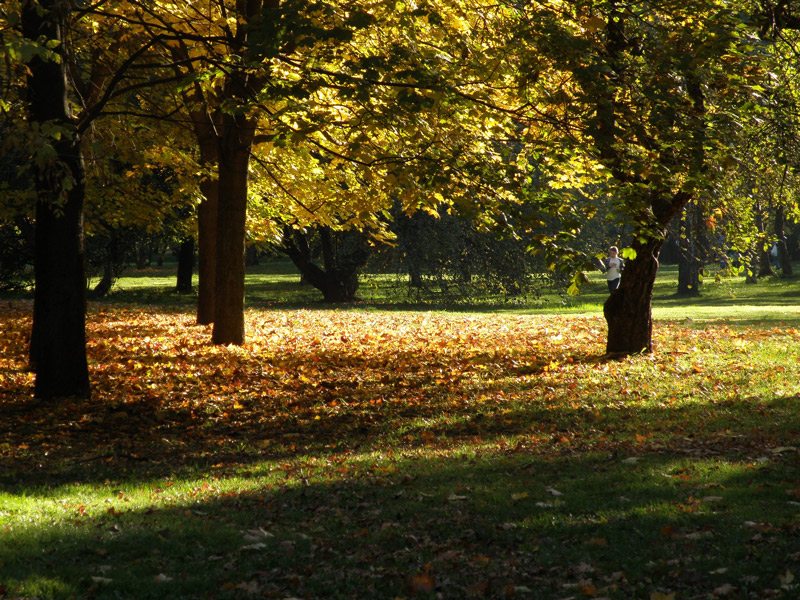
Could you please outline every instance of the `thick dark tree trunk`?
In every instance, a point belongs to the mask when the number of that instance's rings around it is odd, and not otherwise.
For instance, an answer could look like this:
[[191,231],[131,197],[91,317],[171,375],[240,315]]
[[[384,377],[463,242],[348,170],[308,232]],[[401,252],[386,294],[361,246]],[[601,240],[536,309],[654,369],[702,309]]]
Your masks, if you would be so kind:
[[37,201],[36,226],[34,316],[31,346],[31,359],[36,371],[35,396],[42,399],[65,397],[89,398],[90,394],[85,335],[86,283],[83,243],[83,184],[77,184],[70,192],[62,214],[56,214],[51,202],[44,200]]
[[243,117],[224,115],[223,120],[223,131],[220,140],[219,171],[219,196],[217,225],[214,326],[212,336],[213,343],[242,345],[245,340],[244,313],[244,261],[249,160],[255,127],[254,123]]
[[[80,140],[73,123],[68,105],[65,61],[46,61],[36,56],[28,64],[29,117],[32,123],[53,123],[65,129],[60,138],[50,140],[56,156],[55,162],[35,160],[33,165],[38,198],[36,207],[34,316],[31,340],[31,360],[35,367],[36,377],[34,394],[37,398],[50,399],[61,397],[90,397],[85,337],[86,283],[84,244],[84,166],[80,150]],[[23,3],[22,26],[25,37],[31,40],[58,40],[62,43],[56,51],[63,51],[63,17],[69,6],[56,0],[41,0],[37,3]]]
[[642,352],[651,353],[653,350],[651,304],[654,285],[658,267],[657,255],[664,240],[651,240],[646,243],[634,242],[633,247],[637,254],[635,258],[627,262],[618,288],[610,294],[604,305],[604,313],[608,326],[608,331],[606,352],[610,354],[632,354]]
[[[55,163],[35,161],[33,167],[36,177],[37,200],[36,207],[36,246],[34,262],[35,283],[30,357],[36,371],[35,397],[45,399],[72,396],[86,398],[90,396],[89,373],[86,358],[86,274],[83,225],[84,167],[80,149],[80,140],[73,124],[67,100],[67,85],[65,61],[46,61],[36,56],[28,65],[29,116],[32,123],[53,123],[67,130],[60,138],[49,140],[56,154]],[[22,13],[23,34],[30,40],[63,40],[63,13],[68,7],[54,0],[42,0],[39,4],[24,3]]]
[[195,245],[193,237],[187,237],[181,243],[179,248],[178,257],[177,279],[176,290],[178,293],[185,294],[191,293],[192,289],[192,280],[194,268],[195,252]]

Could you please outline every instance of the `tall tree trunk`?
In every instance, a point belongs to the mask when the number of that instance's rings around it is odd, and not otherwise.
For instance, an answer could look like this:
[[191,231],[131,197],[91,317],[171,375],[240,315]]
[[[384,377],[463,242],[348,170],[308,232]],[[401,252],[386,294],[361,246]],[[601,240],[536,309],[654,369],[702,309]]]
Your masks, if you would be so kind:
[[[198,295],[197,324],[202,325],[213,324],[215,307],[215,288],[217,225],[218,216],[219,182],[216,177],[205,179],[199,184],[203,199],[198,208]],[[200,148],[201,164],[207,167],[218,167],[218,142],[211,126],[204,122],[195,126]]]
[[[608,55],[607,61],[612,70],[611,75],[596,79],[609,85],[599,85],[596,109],[596,124],[593,135],[599,159],[608,166],[614,179],[626,188],[626,207],[634,221],[632,248],[637,256],[626,264],[619,287],[610,294],[604,305],[604,315],[608,324],[607,354],[629,354],[653,351],[651,302],[658,266],[658,254],[666,238],[666,229],[673,218],[679,214],[698,191],[690,188],[673,189],[674,182],[665,187],[664,183],[649,177],[631,176],[630,159],[637,161],[636,154],[628,151],[632,142],[618,126],[616,115],[621,113],[620,98],[625,88],[629,62],[623,59],[623,52],[631,47],[633,37],[626,34],[625,27],[628,17],[617,3],[611,1],[607,19],[605,48]],[[689,181],[705,172],[705,153],[707,133],[705,101],[702,82],[692,63],[687,63],[684,75],[686,90],[692,105],[687,121],[679,126],[692,136],[689,151]],[[648,146],[645,142],[639,142],[639,150]]]
[[793,271],[791,263],[791,258],[788,249],[785,232],[785,218],[783,206],[778,206],[776,210],[774,227],[778,246],[778,256],[783,277],[793,277]]
[[683,216],[679,246],[680,247],[678,281],[678,296],[700,296],[701,275],[704,263],[704,254],[705,238],[703,224],[702,209],[695,201],[686,206]]
[[641,352],[653,352],[651,304],[654,285],[658,268],[657,258],[663,239],[645,241],[634,241],[633,248],[637,253],[635,258],[627,262],[618,288],[610,294],[604,305],[604,313],[608,326],[608,331],[606,352],[610,354],[629,354]]
[[110,247],[103,258],[103,262],[102,267],[103,269],[101,278],[93,289],[91,295],[94,298],[101,298],[109,293],[114,283],[115,277],[114,260],[112,256]]
[[186,237],[181,243],[179,248],[176,290],[178,293],[185,294],[191,293],[192,289],[192,281],[194,266],[195,243],[193,237]]
[[225,114],[223,118],[223,130],[220,139],[219,168],[219,196],[217,225],[214,326],[211,340],[216,344],[243,344],[245,340],[244,315],[244,261],[249,160],[256,124],[245,117]]
[[[34,395],[42,399],[90,396],[85,333],[86,295],[86,278],[84,244],[84,211],[85,177],[79,137],[72,121],[68,104],[65,60],[47,61],[35,56],[28,64],[29,119],[34,124],[52,123],[64,129],[60,138],[49,140],[57,156],[54,162],[35,158],[33,166],[37,190],[35,248],[35,281],[33,327],[30,352],[36,375]],[[33,41],[43,39],[61,41],[55,52],[64,52],[63,20],[69,5],[57,0],[23,3],[22,26],[25,37]]]
[[[770,253],[771,246],[767,242],[767,237],[764,221],[764,211],[761,202],[757,200],[754,210],[754,219],[758,237],[757,236],[756,247],[757,257],[753,267],[755,270],[754,277],[751,281],[755,282],[758,278],[772,275],[776,275],[770,263]],[[751,282],[750,277],[747,282]]]

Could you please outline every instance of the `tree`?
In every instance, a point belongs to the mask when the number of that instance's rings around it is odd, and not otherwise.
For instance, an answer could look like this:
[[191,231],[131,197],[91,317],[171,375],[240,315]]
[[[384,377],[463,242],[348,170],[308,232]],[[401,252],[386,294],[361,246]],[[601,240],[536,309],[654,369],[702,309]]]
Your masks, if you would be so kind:
[[[299,270],[304,281],[309,283],[322,292],[325,302],[334,303],[353,302],[356,298],[356,294],[359,284],[358,276],[360,271],[366,264],[371,252],[370,246],[364,235],[357,231],[337,231],[328,226],[320,226],[299,230],[286,226],[280,249],[286,253]],[[321,265],[314,259],[314,250],[310,239],[314,234],[321,257]]]
[[28,1],[22,6],[21,21],[23,35],[35,46],[46,40],[46,48],[38,46],[28,62],[29,122],[33,133],[41,136],[35,149],[33,168],[37,191],[36,214],[34,322],[31,343],[31,361],[36,371],[35,396],[44,399],[63,396],[88,397],[90,393],[85,336],[85,277],[83,224],[84,216],[85,170],[80,147],[81,138],[69,106],[66,66],[66,27],[67,5],[59,0],[41,0],[38,4]]
[[[504,81],[501,105],[495,104],[484,60],[508,53],[494,40],[494,7],[488,6],[478,14],[459,1],[435,1],[421,6],[340,2],[299,2],[288,0],[264,5],[251,19],[238,13],[241,5],[219,0],[199,6],[179,8],[144,2],[132,20],[163,39],[164,64],[171,62],[187,80],[182,92],[200,144],[203,167],[217,166],[217,194],[229,195],[232,186],[222,184],[224,164],[220,150],[225,118],[248,119],[246,135],[233,136],[249,144],[250,180],[235,188],[248,190],[251,211],[255,203],[268,204],[272,220],[307,226],[369,229],[372,235],[388,235],[386,213],[398,199],[406,212],[444,203],[490,222],[505,206],[519,203],[512,192],[517,184],[506,171],[514,171],[513,113],[505,105],[509,83]],[[221,312],[237,311],[231,322],[241,323],[242,302],[235,300],[215,309],[215,343],[240,343],[239,326],[232,337],[222,336]],[[218,266],[217,282],[222,278],[242,279],[239,252],[223,252],[238,265]],[[198,314],[203,306],[203,256],[208,254],[200,221],[201,297]],[[217,246],[242,238],[240,209],[235,232],[228,230]],[[238,86],[242,94],[235,95],[237,72],[246,77],[250,88]],[[237,168],[238,178],[248,176],[248,169]],[[217,238],[222,234],[222,215],[217,222]],[[236,154],[225,150],[225,160]],[[200,206],[214,206],[213,199]],[[229,282],[219,290],[235,287]]]
[[585,3],[531,6],[519,22],[518,38],[524,50],[519,77],[529,103],[528,120],[533,136],[530,143],[537,146],[554,183],[561,182],[561,198],[569,203],[574,189],[585,189],[590,182],[606,191],[596,201],[614,204],[620,217],[632,226],[633,234],[620,287],[607,299],[603,310],[608,324],[607,353],[624,354],[653,351],[651,303],[659,252],[669,223],[691,200],[706,193],[716,165],[722,164],[730,141],[735,138],[735,123],[728,116],[738,112],[749,92],[747,87],[761,76],[757,66],[761,51],[737,7],[722,7],[713,2],[675,2],[665,5],[619,1],[601,1]]
[[[22,36],[16,39],[12,26],[2,48],[11,65],[25,64],[27,112],[14,141],[31,154],[30,168],[36,191],[34,320],[31,338],[31,359],[36,371],[35,396],[44,399],[69,396],[86,397],[90,395],[85,340],[86,290],[84,243],[84,222],[87,179],[84,150],[88,130],[114,101],[143,86],[156,87],[160,81],[156,78],[125,80],[153,44],[153,40],[143,40],[118,20],[112,19],[102,22],[88,18],[92,10],[80,10],[64,0],[30,0],[6,8],[2,16],[12,25],[20,25]],[[121,1],[106,6],[125,12],[127,5]]]
[[679,259],[678,288],[677,292],[679,296],[698,296],[700,292],[700,287],[704,265],[708,254],[708,245],[706,231],[706,223],[702,205],[697,200],[693,200],[685,207],[681,219],[681,234],[679,238]]
[[186,294],[192,292],[192,280],[194,267],[195,253],[195,243],[193,237],[187,237],[180,241],[178,252],[178,265],[176,291],[182,294]]

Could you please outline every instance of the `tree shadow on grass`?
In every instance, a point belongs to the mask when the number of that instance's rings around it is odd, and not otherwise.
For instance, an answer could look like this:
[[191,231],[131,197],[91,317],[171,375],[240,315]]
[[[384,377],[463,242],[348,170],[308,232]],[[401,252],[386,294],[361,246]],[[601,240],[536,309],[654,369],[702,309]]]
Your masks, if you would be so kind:
[[[118,482],[104,482],[84,507],[55,500],[67,491],[52,490],[54,500],[47,513],[7,523],[0,558],[0,583],[8,597],[69,598],[277,598],[518,597],[544,599],[591,596],[615,598],[649,597],[654,592],[688,597],[708,597],[717,586],[732,585],[744,598],[781,597],[780,577],[796,567],[797,527],[781,486],[800,475],[796,453],[762,468],[744,467],[716,472],[713,463],[694,468],[692,462],[663,456],[647,456],[634,463],[592,456],[512,458],[500,452],[464,458],[357,461],[343,475],[334,464],[305,471],[287,468],[280,478],[254,469],[217,470],[194,489],[170,491],[165,482],[153,482],[153,505],[130,510]],[[236,477],[238,488],[225,488],[227,477]]]

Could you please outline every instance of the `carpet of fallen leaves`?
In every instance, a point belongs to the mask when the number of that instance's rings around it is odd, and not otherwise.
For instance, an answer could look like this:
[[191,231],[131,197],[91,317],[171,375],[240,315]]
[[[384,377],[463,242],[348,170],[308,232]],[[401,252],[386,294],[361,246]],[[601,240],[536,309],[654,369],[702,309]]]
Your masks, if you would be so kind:
[[[229,454],[245,447],[267,450],[279,447],[292,449],[297,439],[307,446],[326,447],[394,432],[403,422],[409,435],[432,436],[431,426],[413,433],[414,423],[476,407],[504,406],[530,391],[526,382],[577,357],[599,354],[603,341],[603,323],[597,319],[574,319],[565,327],[551,319],[409,313],[381,313],[315,310],[250,312],[247,317],[248,343],[242,347],[215,347],[209,343],[210,328],[195,325],[193,315],[132,308],[95,309],[90,312],[87,325],[88,349],[93,395],[91,400],[37,404],[32,398],[33,374],[25,370],[31,307],[21,304],[1,308],[4,333],[0,383],[3,390],[2,454],[4,459],[90,460],[118,456],[137,458],[167,456],[172,460],[191,459],[208,453]],[[511,391],[502,379],[514,376],[516,389]]]
[[[87,332],[92,400],[38,403],[32,398],[33,374],[25,369],[30,323],[30,304],[5,302],[0,311],[2,325],[0,458],[9,464],[101,460],[113,457],[177,463],[208,457],[234,457],[246,454],[330,450],[344,445],[365,447],[374,441],[415,444],[447,443],[510,434],[523,435],[519,444],[527,451],[607,449],[615,444],[636,444],[643,449],[670,445],[676,448],[732,443],[725,422],[699,439],[682,438],[666,417],[682,398],[713,395],[716,403],[758,404],[762,399],[741,397],[738,387],[766,374],[748,358],[762,338],[781,334],[792,345],[800,336],[794,329],[737,331],[721,326],[709,331],[662,323],[656,330],[661,352],[652,357],[640,357],[634,365],[604,359],[605,324],[601,317],[383,312],[333,310],[251,311],[247,313],[248,343],[241,348],[210,345],[210,327],[195,325],[193,314],[135,307],[93,307],[88,315]],[[654,410],[650,431],[624,431],[626,411]],[[719,339],[732,341],[727,373],[705,363],[719,353]],[[763,444],[767,430],[753,433],[757,440],[733,440],[738,444]],[[666,375],[673,382],[665,393],[656,380]],[[636,413],[638,424],[648,416]]]

